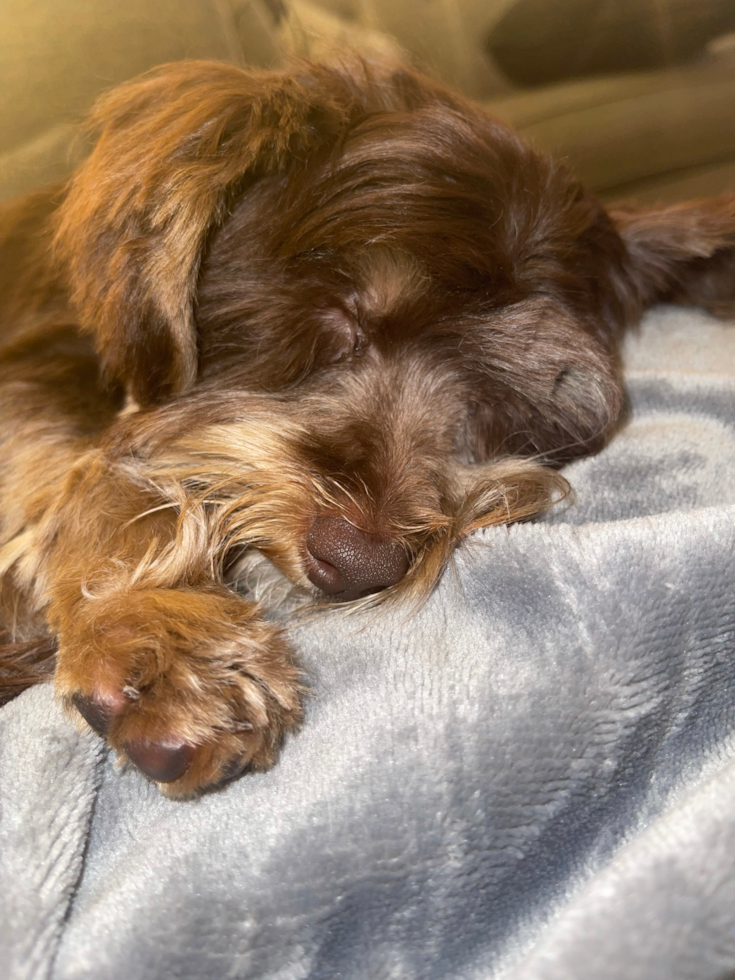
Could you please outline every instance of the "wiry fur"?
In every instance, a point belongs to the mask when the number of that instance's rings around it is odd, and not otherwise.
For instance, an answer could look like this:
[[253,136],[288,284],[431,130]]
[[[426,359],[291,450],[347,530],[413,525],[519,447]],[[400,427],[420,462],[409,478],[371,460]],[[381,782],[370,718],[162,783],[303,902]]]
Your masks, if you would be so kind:
[[[610,215],[559,166],[525,146],[511,131],[449,91],[409,71],[354,64],[344,67],[300,65],[281,73],[255,73],[212,62],[168,65],[109,93],[91,114],[97,146],[67,186],[7,207],[0,218],[0,643],[0,686],[5,699],[54,671],[56,688],[113,746],[175,795],[186,795],[274,759],[282,734],[300,722],[303,687],[288,643],[267,614],[273,602],[368,595],[420,598],[430,591],[459,541],[479,527],[531,518],[567,491],[558,464],[600,448],[619,422],[625,404],[618,360],[619,339],[646,306],[662,298],[728,311],[733,300],[734,198],[647,211],[623,207]],[[331,555],[353,550],[336,580]],[[237,594],[234,583],[256,583],[250,597]],[[280,572],[279,582],[261,572],[264,559]]]

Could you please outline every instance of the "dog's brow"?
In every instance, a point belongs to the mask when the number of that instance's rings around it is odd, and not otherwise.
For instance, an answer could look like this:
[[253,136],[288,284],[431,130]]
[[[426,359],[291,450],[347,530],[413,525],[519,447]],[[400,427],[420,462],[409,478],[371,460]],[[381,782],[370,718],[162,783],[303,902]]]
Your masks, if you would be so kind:
[[367,313],[377,316],[385,316],[421,295],[429,281],[428,273],[416,257],[407,252],[383,247],[374,247],[364,251],[360,258],[360,282],[361,288],[360,301]]

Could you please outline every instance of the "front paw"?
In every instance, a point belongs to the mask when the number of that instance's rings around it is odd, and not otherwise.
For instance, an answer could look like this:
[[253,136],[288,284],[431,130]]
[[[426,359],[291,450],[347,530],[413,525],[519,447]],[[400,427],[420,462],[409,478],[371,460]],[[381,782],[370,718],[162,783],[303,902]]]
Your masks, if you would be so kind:
[[179,589],[132,590],[82,600],[60,624],[56,684],[59,694],[120,754],[157,782],[168,796],[188,796],[225,780],[248,768],[265,769],[274,762],[284,733],[300,722],[303,691],[290,649],[278,629],[259,618],[255,606],[225,589]]

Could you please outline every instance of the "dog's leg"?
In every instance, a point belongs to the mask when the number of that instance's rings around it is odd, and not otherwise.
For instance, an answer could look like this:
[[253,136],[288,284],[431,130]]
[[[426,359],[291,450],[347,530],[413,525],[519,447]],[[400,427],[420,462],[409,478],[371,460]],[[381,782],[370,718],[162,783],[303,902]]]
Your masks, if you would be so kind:
[[41,682],[51,680],[55,665],[56,640],[50,634],[42,615],[32,613],[23,590],[17,588],[10,575],[0,576],[0,706],[11,700],[27,688]]
[[[4,462],[0,480],[0,632],[7,641],[0,655],[0,686],[9,695],[48,675],[57,643],[56,689],[69,707],[75,706],[118,752],[166,787],[170,795],[186,795],[220,781],[247,766],[264,767],[273,761],[283,732],[299,721],[301,688],[291,652],[280,632],[260,618],[256,606],[225,587],[213,564],[206,509],[200,505],[180,514],[146,482],[143,462],[124,451],[102,449],[112,430],[107,425],[99,434],[83,432],[91,389],[79,396],[84,353],[70,357],[68,336],[59,350],[42,356],[26,345],[0,356],[0,448]],[[69,389],[84,403],[77,412],[64,394],[66,373]]]
[[39,546],[45,554],[43,587],[48,622],[58,641],[56,689],[121,754],[167,788],[170,795],[187,795],[249,767],[264,768],[273,762],[283,733],[299,721],[301,688],[290,650],[279,630],[261,619],[256,606],[220,584],[211,566],[210,538],[203,509],[179,516],[137,482],[134,463],[94,450],[76,464],[60,497],[39,526]]

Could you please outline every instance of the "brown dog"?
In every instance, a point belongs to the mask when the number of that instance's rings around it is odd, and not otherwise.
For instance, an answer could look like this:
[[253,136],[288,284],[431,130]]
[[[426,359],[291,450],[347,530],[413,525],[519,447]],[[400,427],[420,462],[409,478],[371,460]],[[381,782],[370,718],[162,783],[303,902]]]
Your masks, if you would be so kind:
[[529,518],[566,487],[555,466],[603,446],[625,406],[617,351],[622,334],[649,304],[663,298],[727,310],[734,294],[735,198],[611,216],[564,171],[464,99],[409,71],[299,65],[283,73],[251,73],[219,63],[180,63],[163,67],[108,94],[93,112],[97,146],[66,188],[13,205],[2,216],[0,392],[0,683],[6,698],[54,670],[57,690],[115,749],[175,795],[186,795],[273,760],[283,733],[299,721],[302,689],[289,645],[256,601],[230,588],[238,580],[261,584],[274,566],[308,600],[427,594],[459,541],[477,527]]

